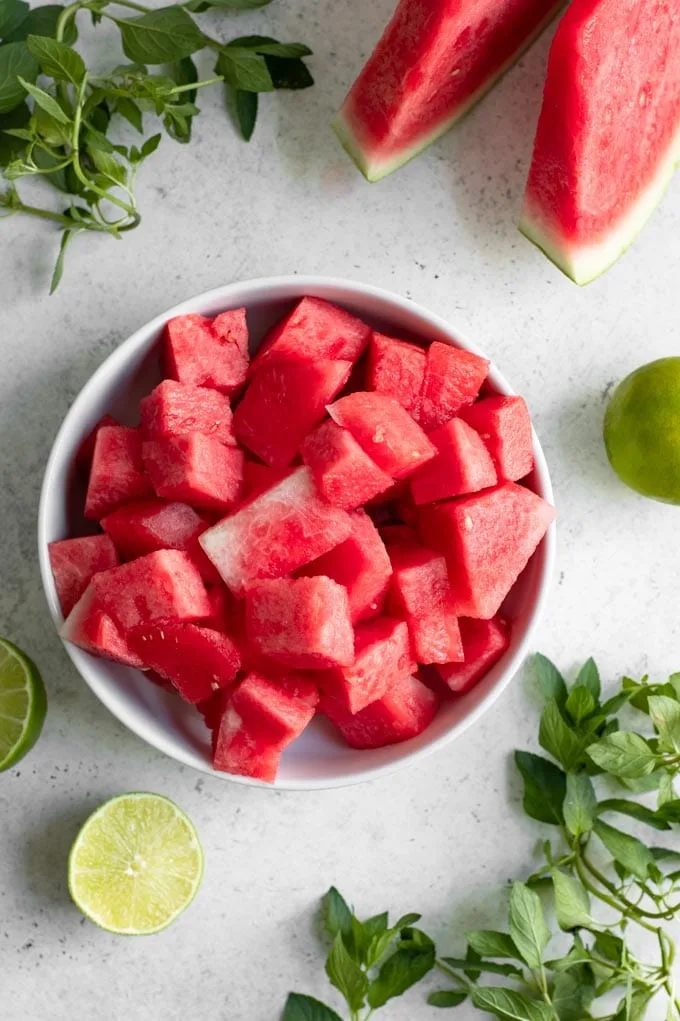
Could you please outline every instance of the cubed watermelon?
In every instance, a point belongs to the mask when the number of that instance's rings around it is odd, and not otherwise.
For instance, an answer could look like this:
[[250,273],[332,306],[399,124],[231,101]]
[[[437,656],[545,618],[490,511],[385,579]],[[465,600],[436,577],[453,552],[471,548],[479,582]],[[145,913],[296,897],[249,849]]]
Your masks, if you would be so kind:
[[427,433],[447,422],[463,407],[474,402],[489,371],[489,362],[485,359],[449,344],[435,341],[428,348],[422,392],[414,416]]
[[273,468],[284,468],[292,462],[306,436],[326,415],[326,405],[335,398],[346,382],[351,370],[351,363],[347,361],[316,360],[318,361],[278,363],[261,368],[251,381],[234,415],[234,430],[239,441]]
[[454,662],[437,666],[438,673],[449,688],[457,694],[462,694],[474,687],[477,683],[503,655],[510,645],[510,625],[498,615],[489,620],[461,618],[459,622],[464,652],[464,663]]
[[518,481],[530,473],[534,465],[531,420],[525,400],[519,396],[492,396],[478,401],[460,412],[461,418],[480,435],[494,462],[500,481]]
[[127,636],[129,645],[144,663],[171,682],[184,700],[195,703],[208,699],[214,692],[228,687],[234,680],[240,665],[239,655],[236,646],[226,634],[190,623],[171,621],[163,624],[132,629]]
[[318,688],[304,676],[293,674],[274,679],[252,672],[238,686],[230,697],[219,724],[214,744],[214,769],[254,777],[270,782],[274,782],[282,750],[300,735],[314,716],[319,699]]
[[420,531],[423,542],[446,555],[458,615],[486,619],[493,617],[546,533],[555,516],[554,507],[529,490],[511,482],[472,495],[421,508]]
[[214,437],[227,445],[236,445],[232,427],[232,412],[228,397],[216,390],[185,384],[172,380],[164,380],[140,403],[141,428],[145,439],[169,436],[179,436],[199,433]]
[[207,589],[208,598],[210,605],[210,615],[199,622],[204,626],[225,633],[231,633],[230,627],[233,611],[236,606],[242,607],[241,603],[237,602],[235,598],[223,584]]
[[351,520],[348,513],[327,503],[318,496],[309,468],[301,467],[272,487],[205,532],[199,542],[233,593],[240,596],[261,579],[285,576],[344,541],[351,532]]
[[168,437],[145,441],[142,446],[143,460],[157,496],[183,501],[200,508],[224,512],[236,504],[241,494],[244,456],[241,450],[224,446],[218,439],[201,434],[179,437]]
[[425,373],[426,353],[422,347],[378,333],[374,332],[369,345],[365,389],[378,391],[394,398],[409,412],[416,407],[422,388]]
[[108,535],[94,535],[51,542],[48,547],[51,567],[63,616],[67,617],[86,589],[93,575],[98,572],[118,566],[119,561],[115,546]]
[[445,557],[418,545],[393,545],[389,551],[393,571],[388,606],[392,614],[405,620],[408,626],[410,638],[417,660],[423,664],[456,662],[463,660],[463,649]]
[[102,610],[112,618],[119,627],[126,631],[136,627],[175,620],[192,621],[203,619],[210,615],[211,609],[207,594],[199,573],[186,553],[175,550],[161,550],[96,575],[90,585]]
[[327,576],[294,578],[282,578],[263,581],[246,594],[246,623],[248,640],[257,651],[294,668],[309,669],[350,665],[354,658],[354,638],[346,589]]
[[378,699],[356,714],[350,713],[336,702],[323,699],[322,708],[337,727],[344,738],[351,747],[359,749],[377,748],[414,738],[424,731],[434,719],[439,705],[439,696],[416,677],[406,674],[393,680],[388,690]]
[[227,394],[234,393],[244,382],[247,374],[249,361],[248,346],[248,333],[245,308],[223,312],[212,320],[197,314],[182,315],[167,322],[165,350],[168,375],[182,383],[216,389]]
[[307,576],[327,576],[347,589],[352,624],[376,616],[381,612],[389,585],[392,570],[389,557],[379,534],[370,517],[361,509],[351,515],[351,535],[342,543],[302,568],[298,573]]
[[97,432],[85,504],[85,514],[87,518],[98,520],[122,504],[153,493],[152,486],[143,464],[141,435],[138,429],[120,426],[101,426]]
[[368,455],[381,469],[394,478],[401,479],[413,473],[416,469],[436,455],[436,449],[419,426],[415,423],[407,411],[393,398],[377,392],[355,392],[340,399],[328,409],[332,419],[340,426],[349,430]]
[[303,297],[292,311],[269,332],[252,362],[251,372],[259,372],[265,365],[298,360],[313,362],[323,359],[357,361],[367,343],[371,332],[370,327],[346,311],[324,300],[313,297]]
[[379,617],[358,626],[355,631],[355,659],[351,666],[324,671],[317,675],[323,690],[325,699],[329,705],[336,702],[344,709],[352,713],[357,713],[382,696],[395,681],[404,676],[414,672],[416,665],[410,643],[407,625],[403,622],[387,617]]
[[391,487],[393,479],[376,465],[357,442],[349,431],[340,427],[334,421],[325,421],[302,443],[301,452],[304,462],[310,467],[317,487],[324,498],[336,506],[352,510]]
[[76,465],[79,470],[85,474],[88,474],[91,466],[97,435],[101,428],[107,426],[119,426],[120,424],[114,417],[106,413],[94,427],[82,442],[76,454]]
[[264,492],[290,474],[291,469],[287,467],[282,469],[275,469],[246,457],[243,466],[243,500],[250,500]]
[[429,438],[439,451],[438,455],[416,472],[410,481],[413,500],[418,505],[475,492],[495,485],[497,481],[496,471],[490,454],[478,433],[458,417],[429,433]]
[[172,549],[187,550],[193,547],[199,536],[209,526],[204,518],[188,504],[176,501],[170,502],[156,498],[148,498],[123,505],[103,518],[101,524],[123,559],[130,560],[161,549]]
[[109,615],[103,609],[91,582],[88,587],[70,612],[59,631],[61,637],[91,654],[134,667],[142,667],[143,663],[130,647],[124,633]]

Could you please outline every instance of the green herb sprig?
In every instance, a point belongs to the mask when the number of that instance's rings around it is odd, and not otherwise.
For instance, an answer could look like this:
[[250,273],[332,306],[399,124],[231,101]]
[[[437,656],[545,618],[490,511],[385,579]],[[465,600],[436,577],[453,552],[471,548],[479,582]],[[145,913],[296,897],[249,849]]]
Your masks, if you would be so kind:
[[[665,1021],[680,1021],[680,996],[675,944],[667,926],[680,913],[680,849],[650,845],[632,833],[612,825],[611,817],[626,817],[650,829],[669,833],[680,821],[680,801],[674,787],[680,768],[680,674],[661,684],[624,678],[617,692],[603,702],[599,672],[592,658],[583,666],[571,688],[548,658],[535,656],[535,668],[546,703],[540,718],[539,742],[551,759],[526,751],[515,752],[515,762],[524,782],[523,805],[528,816],[553,828],[557,838],[543,842],[544,865],[525,880],[511,884],[507,931],[483,930],[466,932],[466,950],[462,957],[438,956],[428,935],[411,927],[418,916],[409,916],[389,930],[386,913],[361,924],[334,888],[325,896],[326,927],[334,939],[325,969],[332,983],[346,998],[350,1021],[366,1021],[387,999],[380,991],[389,988],[389,996],[399,995],[435,968],[450,979],[451,986],[429,993],[428,1004],[441,1009],[465,1003],[505,1021],[642,1021],[652,1001],[665,998]],[[342,1021],[337,1013],[313,998],[291,993],[285,1006],[284,1021]],[[634,950],[640,930],[652,938],[657,951],[653,960],[642,960]],[[629,718],[640,721],[639,730],[623,724]],[[553,917],[561,938],[548,926]],[[376,929],[387,933],[383,944]]]
[[[225,88],[228,105],[246,142],[251,137],[256,123],[259,94],[280,89],[302,89],[314,84],[303,58],[312,52],[302,43],[282,43],[268,36],[243,36],[225,43],[204,33],[194,17],[210,9],[239,10],[263,7],[272,0],[189,0],[185,3],[153,10],[132,0],[79,0],[67,6],[52,5],[31,10],[25,0],[0,0],[0,165],[5,185],[0,191],[0,216],[25,214],[51,222],[61,230],[61,245],[50,288],[54,292],[61,278],[67,249],[74,236],[86,232],[105,233],[117,239],[138,225],[141,219],[135,197],[135,180],[141,164],[158,148],[163,132],[150,135],[137,146],[117,143],[115,129],[124,120],[143,137],[145,115],[159,117],[163,131],[178,143],[190,142],[199,90],[220,83]],[[118,27],[127,64],[119,64],[104,76],[92,73],[75,47],[78,15],[87,11],[95,25],[105,19]],[[23,178],[43,179],[70,198],[61,212],[27,203],[20,194],[16,183]],[[201,80],[194,58],[203,49],[214,53],[214,74]]]

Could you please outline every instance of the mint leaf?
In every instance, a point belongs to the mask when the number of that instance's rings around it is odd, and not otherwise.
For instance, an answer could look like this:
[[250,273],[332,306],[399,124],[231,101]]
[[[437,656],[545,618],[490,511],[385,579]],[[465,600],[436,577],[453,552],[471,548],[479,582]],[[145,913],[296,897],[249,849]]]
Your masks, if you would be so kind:
[[253,92],[265,92],[274,90],[274,85],[265,58],[251,49],[240,47],[232,47],[226,46],[221,49],[216,65],[216,72],[224,78],[227,84],[238,90]]
[[[6,35],[6,41],[21,41],[32,35],[51,37],[55,36],[58,20],[64,8],[62,5],[48,4],[31,10],[11,33]],[[68,18],[62,41],[68,45],[75,43],[78,36],[75,18]],[[20,3],[19,6],[28,8],[28,4]]]
[[561,825],[563,821],[562,807],[566,791],[566,778],[564,773],[551,762],[532,753],[515,751],[515,761],[524,781],[523,807],[528,816],[539,821],[554,825]]
[[[507,964],[501,964],[491,961],[484,960],[479,962],[479,972],[491,973],[509,977],[523,977],[523,971],[515,965]],[[461,970],[466,970],[469,965],[469,960],[460,958],[443,957],[442,961],[454,969]]]
[[58,257],[55,266],[52,276],[50,286],[50,295],[55,292],[62,278],[67,248],[72,238],[79,230],[70,230],[66,229],[62,234]]
[[477,987],[472,989],[471,996],[472,1002],[478,1009],[494,1015],[503,1021],[554,1021],[552,1009],[546,1003],[530,999],[514,990],[497,987]]
[[370,1007],[375,1009],[382,1006],[390,999],[401,995],[409,988],[418,982],[435,966],[435,946],[425,934],[416,929],[404,929],[399,947],[395,953],[389,957],[381,967],[376,978],[371,982],[368,992],[368,1002]]
[[534,668],[542,694],[546,700],[555,700],[560,707],[565,706],[568,695],[567,687],[563,677],[552,662],[541,653],[537,653],[533,659]]
[[608,812],[612,812],[625,815],[658,830],[668,830],[672,828],[661,810],[656,812],[637,802],[623,799],[607,799],[599,803],[597,811],[599,815]]
[[314,79],[302,59],[283,59],[272,56],[265,56],[265,61],[275,89],[280,90],[301,90],[311,87],[314,83]]
[[18,80],[29,95],[33,98],[37,105],[53,118],[57,122],[65,125],[70,123],[70,119],[53,96],[26,80],[22,77],[18,75]]
[[557,702],[553,699],[547,703],[541,716],[539,731],[539,742],[542,747],[562,764],[567,771],[574,768],[581,754],[581,743],[576,734],[565,721]]
[[590,692],[596,704],[599,700],[601,692],[601,684],[599,672],[596,664],[591,656],[586,662],[580,670],[575,682],[575,686],[585,686]]
[[205,45],[205,40],[199,28],[187,12],[180,7],[164,7],[132,19],[116,19],[121,32],[124,52],[129,59],[136,63],[154,65],[175,62],[194,53]]
[[329,935],[333,938],[339,933],[346,937],[352,937],[352,924],[353,914],[343,897],[333,885],[325,895],[322,902],[322,913],[324,926]]
[[[24,102],[6,114],[0,114],[0,167],[4,167],[23,152],[27,141],[33,137],[33,133],[27,128],[31,115],[30,110]],[[25,137],[15,133],[24,131],[28,132]]]
[[655,864],[655,859],[649,848],[636,838],[607,824],[598,819],[594,824],[594,831],[615,860],[630,873],[640,880],[645,881]]
[[450,1008],[455,1007],[463,1003],[467,998],[467,993],[463,991],[447,990],[442,990],[430,994],[427,999],[427,1003],[431,1006],[442,1008]]
[[206,6],[230,10],[250,10],[260,8],[270,4],[273,0],[207,0]]
[[300,43],[281,43],[271,37],[261,36],[244,36],[231,40],[224,48],[229,49],[233,47],[252,49],[259,54],[291,59],[309,56],[313,53],[310,48]]
[[346,999],[351,1011],[355,1012],[363,1006],[369,984],[367,976],[349,953],[344,941],[342,933],[338,932],[335,937],[326,964],[326,972],[332,985],[336,987]]
[[[185,116],[176,117],[177,108],[171,105],[166,108],[166,115],[164,119],[164,126],[169,135],[175,140],[184,144],[191,140],[193,114],[187,112]],[[178,86],[190,85],[198,81],[198,72],[195,64],[191,57],[185,57],[170,68],[172,76]],[[184,104],[194,104],[198,90],[194,89],[181,94]]]
[[586,773],[569,773],[566,780],[566,794],[563,806],[564,820],[570,832],[577,837],[589,832],[592,828],[596,812],[597,802],[592,782]]
[[566,704],[566,710],[573,722],[577,724],[581,722],[593,712],[596,706],[596,702],[589,688],[584,685],[577,685],[570,691]]
[[593,924],[591,914],[590,899],[587,891],[578,880],[558,869],[554,869],[552,873],[556,916],[560,928],[566,931],[582,927],[588,927]]
[[244,141],[250,141],[254,130],[257,118],[259,101],[257,92],[248,92],[237,88],[234,92],[234,103],[236,119]]
[[652,721],[659,734],[661,741],[667,750],[677,753],[680,753],[680,703],[676,699],[663,695],[656,695],[649,698],[649,713]]
[[337,1013],[315,998],[301,994],[291,993],[287,998],[282,1021],[343,1021]]
[[21,84],[21,80],[33,83],[37,80],[39,69],[38,65],[24,42],[15,42],[0,46],[0,113],[9,112],[24,102],[26,91]]
[[594,944],[595,950],[602,956],[620,965],[623,958],[624,943],[622,939],[610,931],[607,930],[596,933]]
[[588,747],[587,752],[596,765],[615,776],[633,779],[648,776],[655,770],[656,757],[646,740],[636,733],[627,731],[620,731],[611,734]]
[[587,1016],[587,1010],[594,997],[595,985],[591,969],[582,964],[575,969],[558,974],[553,985],[551,998],[553,1007],[561,1021],[580,1021]]
[[507,933],[490,930],[475,930],[464,933],[468,943],[481,957],[510,958],[520,960],[520,955],[510,935]]
[[131,124],[140,134],[143,133],[143,112],[134,100],[123,97],[116,102],[116,112]]
[[29,14],[29,4],[21,0],[0,0],[0,39],[11,41],[10,38],[26,19]]
[[29,51],[38,62],[43,73],[48,76],[60,81],[70,82],[78,87],[88,74],[82,57],[70,47],[54,39],[33,35],[29,35],[26,42]]
[[523,883],[515,882],[512,888],[509,913],[510,927],[510,935],[522,958],[530,968],[540,968],[543,952],[550,939],[550,932],[546,924],[540,900],[537,894]]

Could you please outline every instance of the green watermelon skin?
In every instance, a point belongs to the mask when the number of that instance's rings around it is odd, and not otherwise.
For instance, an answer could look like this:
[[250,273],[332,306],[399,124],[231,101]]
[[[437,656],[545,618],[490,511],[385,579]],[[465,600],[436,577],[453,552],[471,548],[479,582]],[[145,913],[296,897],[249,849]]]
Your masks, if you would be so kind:
[[577,284],[586,284],[607,270],[626,250],[652,214],[680,161],[680,13],[676,0],[573,0],[557,31],[550,52],[547,79],[519,229]]

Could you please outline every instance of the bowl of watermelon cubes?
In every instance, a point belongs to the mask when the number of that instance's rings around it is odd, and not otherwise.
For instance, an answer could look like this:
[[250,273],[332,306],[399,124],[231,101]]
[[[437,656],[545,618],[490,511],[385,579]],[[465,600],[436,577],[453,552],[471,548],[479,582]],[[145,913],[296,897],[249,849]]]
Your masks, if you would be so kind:
[[108,708],[137,735],[183,764],[244,783],[300,790],[337,786],[376,777],[442,746],[478,718],[508,682],[524,657],[546,596],[554,554],[554,512],[549,474],[525,404],[484,356],[441,319],[405,299],[362,284],[319,278],[289,277],[229,285],[190,300],[151,321],[116,349],[78,395],[56,438],[45,474],[38,521],[42,579],[53,620],[79,673]]

